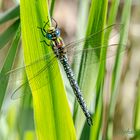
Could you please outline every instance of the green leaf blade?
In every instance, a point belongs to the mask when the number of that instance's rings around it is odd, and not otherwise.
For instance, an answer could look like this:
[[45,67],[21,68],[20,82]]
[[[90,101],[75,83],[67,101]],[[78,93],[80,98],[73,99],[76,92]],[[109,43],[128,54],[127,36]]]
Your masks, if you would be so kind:
[[[79,78],[78,80],[79,84],[82,89],[84,96],[88,104],[89,105],[92,100],[94,95],[93,96],[94,91],[93,93],[96,84],[98,69],[98,64],[94,64],[89,68],[88,60],[94,60],[95,57],[91,56],[87,54],[85,57],[83,55],[82,60],[80,66]],[[87,30],[86,35],[85,39],[86,38],[90,35],[98,32],[102,30],[105,26],[106,15],[107,7],[107,1],[101,0],[102,1],[92,0],[89,16]],[[93,114],[93,116],[97,116],[96,117],[96,119],[93,117],[93,125],[91,128],[91,134],[90,139],[97,139],[98,137],[99,132],[100,128],[100,117],[103,117],[100,115],[102,111],[101,106],[102,108],[102,104],[99,103],[99,109],[97,115]],[[92,46],[87,42],[85,41],[84,49],[85,48],[91,48],[97,47],[97,43],[100,44],[102,44],[103,40],[103,33],[102,33],[96,37],[94,41],[93,39]],[[83,116],[81,115],[82,113],[80,110],[77,115],[77,118],[76,127],[78,131],[78,138],[80,134],[83,126],[84,120]],[[96,52],[95,50],[95,54],[97,55],[97,58],[95,59],[99,60],[100,54],[100,52]],[[98,99],[98,93],[96,93]],[[102,73],[98,74],[101,75],[101,74]],[[87,63],[86,62],[87,59]],[[85,62],[86,64],[84,64]],[[92,74],[91,72],[92,70]],[[99,102],[101,102],[100,100]]]
[[7,27],[9,28],[5,30],[7,31],[5,31],[1,34],[0,35],[0,49],[2,49],[6,44],[15,34],[18,28],[19,24],[19,20],[17,20],[9,27]]
[[20,15],[19,12],[20,14],[19,9],[19,5],[18,5],[13,8],[2,14],[1,13],[0,20],[0,24],[1,24],[10,20],[19,16]]
[[[63,86],[63,82],[61,77],[58,65],[58,64],[55,60],[55,66],[54,64],[53,69],[47,70],[43,72],[34,78],[30,84],[32,92],[33,98],[33,104],[35,121],[36,131],[37,136],[38,140],[46,139],[51,140],[62,139],[70,139],[74,140],[76,139],[74,127],[72,121],[72,119],[68,105],[65,93],[65,90]],[[45,0],[41,1],[32,1],[34,0],[29,1],[21,0],[21,22],[22,32],[23,44],[25,63],[27,65],[31,63],[40,58],[46,54],[53,51],[50,48],[44,44],[41,44],[40,41],[45,39],[44,38],[37,26],[42,27],[43,25],[43,20],[47,22],[48,10],[48,4],[46,8],[46,2]],[[47,60],[40,64],[37,64],[30,69],[26,69],[28,79],[32,78],[43,66],[47,65],[48,61]],[[48,76],[46,79],[46,75]],[[33,89],[38,89],[36,90]]]
[[10,48],[5,60],[4,64],[0,72],[0,108],[1,108],[5,94],[6,94],[6,90],[8,85],[9,76],[6,75],[7,72],[11,70],[14,62],[17,50],[19,45],[20,39],[20,32],[21,34],[19,23],[18,21],[18,29],[14,38],[13,41],[11,48]]
[[111,140],[113,136],[113,121],[112,119],[114,116],[116,101],[118,95],[118,91],[117,91],[121,76],[121,74],[123,63],[122,65],[123,60],[123,56],[120,52],[120,51],[123,47],[127,47],[126,46],[121,44],[125,44],[127,43],[128,35],[128,31],[130,19],[131,6],[131,2],[133,1],[129,0],[126,0],[124,5],[122,14],[121,19],[121,24],[125,25],[124,26],[121,31],[120,34],[119,43],[116,56],[115,62],[112,75],[111,91],[112,95],[111,93],[111,98],[109,108],[108,122],[107,127],[107,131],[106,138],[107,140]]

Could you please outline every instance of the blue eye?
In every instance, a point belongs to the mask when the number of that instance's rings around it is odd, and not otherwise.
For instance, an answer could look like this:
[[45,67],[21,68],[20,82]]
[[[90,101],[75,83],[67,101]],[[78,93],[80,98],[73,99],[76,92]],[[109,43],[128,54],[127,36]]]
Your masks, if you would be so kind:
[[52,34],[48,33],[47,32],[46,36],[50,41],[52,38]]
[[56,29],[55,33],[57,37],[60,36],[60,30],[58,29]]

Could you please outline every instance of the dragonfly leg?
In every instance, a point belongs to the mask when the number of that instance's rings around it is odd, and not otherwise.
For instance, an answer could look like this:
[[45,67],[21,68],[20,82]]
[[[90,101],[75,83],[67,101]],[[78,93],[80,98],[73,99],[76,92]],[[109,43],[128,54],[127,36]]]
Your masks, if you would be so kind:
[[43,30],[47,31],[45,29],[49,22],[49,19],[47,15],[47,23],[45,20],[44,23],[45,23],[43,27]]
[[54,18],[50,18],[55,22],[55,25],[56,23],[55,27],[56,29],[58,25],[57,24],[56,20]]
[[43,40],[39,42],[44,43],[48,46],[51,46],[48,44],[47,43],[45,40]]
[[49,20],[46,22],[44,21],[45,24],[44,24],[43,28],[42,28],[45,33],[47,31],[45,29],[49,22]]
[[42,27],[38,27],[36,28],[40,29],[44,37],[46,37],[46,35],[47,31],[45,29],[49,22],[49,19],[46,23],[44,20],[45,25],[44,23],[43,29]]
[[40,29],[43,36],[46,37],[46,31],[43,30],[43,28],[39,27],[36,28]]

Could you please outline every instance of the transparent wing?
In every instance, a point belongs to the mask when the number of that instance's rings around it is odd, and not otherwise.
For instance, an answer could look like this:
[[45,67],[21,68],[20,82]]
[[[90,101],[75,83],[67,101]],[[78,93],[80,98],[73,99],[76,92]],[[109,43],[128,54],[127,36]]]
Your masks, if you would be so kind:
[[[8,94],[9,93],[11,94],[11,98],[14,99],[24,96],[23,91],[27,92],[27,89],[31,89],[26,87],[29,87],[29,83],[32,84],[32,82],[36,80],[39,75],[41,75],[46,78],[50,77],[49,76],[47,72],[47,70],[49,71],[53,71],[54,68],[57,63],[56,63],[57,61],[56,56],[52,53],[49,54],[44,56],[30,64],[19,68],[17,68],[6,73],[5,74],[2,78],[1,76],[0,79],[2,84],[8,77],[10,77],[9,82]],[[22,75],[25,74],[25,69],[27,70],[31,70],[31,67],[33,70],[36,66],[40,66],[39,65],[41,66],[39,70],[34,73],[32,77],[31,76],[28,80],[26,79],[25,81],[25,77]],[[43,83],[39,80],[36,82],[40,84],[38,86],[33,88],[33,90],[36,90],[46,85],[48,83]],[[42,65],[40,65],[41,63]]]
[[[29,82],[31,85],[33,81],[36,81],[37,85],[38,83],[37,87],[33,87],[32,90],[37,90],[44,86],[48,83],[49,80],[48,80],[44,83],[36,78],[38,78],[38,76],[42,76],[44,77],[45,75],[45,78],[49,79],[49,76],[47,72],[48,70],[53,71],[53,70],[55,66],[57,61],[55,60],[58,60],[54,57],[50,62],[45,64],[44,66],[39,69],[40,70],[36,72],[32,77],[27,80],[23,82],[23,80],[20,82],[23,84],[21,84],[16,88],[15,89],[12,93],[12,99],[16,99],[14,98],[19,97],[19,93],[21,93],[20,96],[20,97],[24,95],[25,94],[22,94],[21,90],[26,89],[27,89],[27,87],[29,86]],[[55,78],[54,74],[53,77],[54,78]],[[28,66],[29,67],[25,69],[27,69],[30,67]]]
[[12,86],[9,90],[8,88],[9,91],[7,92],[11,94],[9,94],[11,99],[14,100],[18,98],[20,98],[28,94],[31,94],[31,90],[27,79],[26,73],[24,71],[25,75],[23,73],[23,77],[25,77],[23,81],[19,80],[21,81],[17,80],[19,81],[15,80],[17,82],[17,86],[15,82],[14,81],[14,86],[12,83]]
[[[67,55],[69,59],[69,62],[72,63],[73,61],[78,63],[82,56],[86,56],[87,54],[93,57],[88,62],[89,64],[94,63],[100,62],[99,61],[99,56],[100,58],[100,61],[105,59],[108,58],[112,57],[116,55],[116,50],[119,45],[123,45],[120,51],[120,53],[127,51],[126,44],[118,44],[119,32],[122,30],[123,26],[122,24],[114,24],[112,25],[111,25],[102,30],[97,32],[97,33],[92,34],[86,38],[81,39],[77,41],[70,43],[69,44],[65,46]],[[108,50],[107,51],[108,55],[106,56],[104,56],[100,57],[100,52],[101,50],[104,51]],[[97,39],[100,38],[103,33],[105,36],[104,40],[105,41],[101,42],[102,41]],[[84,44],[89,45],[87,49],[83,49]],[[106,39],[106,35],[108,35],[110,33],[109,39],[111,39],[108,42],[108,36]]]
[[[93,44],[91,45],[96,44],[96,48],[97,47],[101,46],[101,44],[98,39],[98,38],[102,36],[102,34],[106,34],[110,32],[111,31],[114,31],[112,32],[111,32],[110,36],[110,40],[112,38],[117,38],[117,35],[118,37],[120,31],[122,30],[123,26],[122,24],[114,24],[112,25],[111,25],[105,28],[104,29],[90,35],[86,38],[83,38],[76,41],[74,41],[66,45],[65,46],[67,52],[71,52],[70,51],[72,52],[76,49],[78,48],[83,49],[80,47],[84,46],[85,43],[91,44],[89,43]],[[108,42],[108,38],[107,40],[105,39],[104,39],[104,44]]]
[[26,67],[27,69],[32,67],[33,66],[41,63],[44,62],[48,61],[49,62],[50,61],[55,57],[53,52],[51,53],[49,53],[40,57],[40,58],[29,64],[22,67],[16,68],[7,72],[7,73],[4,74],[6,75],[14,73],[18,73],[16,72],[21,71],[25,69]]
[[[76,50],[74,53],[73,58],[71,58],[71,52],[69,53],[68,51],[67,55],[69,60],[70,65],[74,60],[74,63],[79,63],[81,59],[81,58],[85,58],[89,60],[85,60],[86,63],[83,63],[83,65],[86,64],[87,66],[87,63],[90,67],[91,64],[97,63],[106,59],[107,60],[112,57],[115,57],[117,53],[117,49],[119,45],[122,45],[122,47],[119,51],[119,53],[123,53],[126,52],[127,48],[128,49],[125,44],[113,44],[109,45],[103,45],[98,47],[85,49],[81,50]],[[104,56],[97,55],[101,52],[99,51],[106,51],[107,53],[107,55],[102,55]]]

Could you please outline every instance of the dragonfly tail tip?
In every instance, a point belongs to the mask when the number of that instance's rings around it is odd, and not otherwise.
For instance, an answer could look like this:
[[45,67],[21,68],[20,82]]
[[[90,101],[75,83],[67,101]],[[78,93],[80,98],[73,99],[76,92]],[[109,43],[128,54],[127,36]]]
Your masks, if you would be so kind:
[[91,118],[87,118],[87,122],[89,126],[92,126],[93,124],[92,118],[90,117]]

